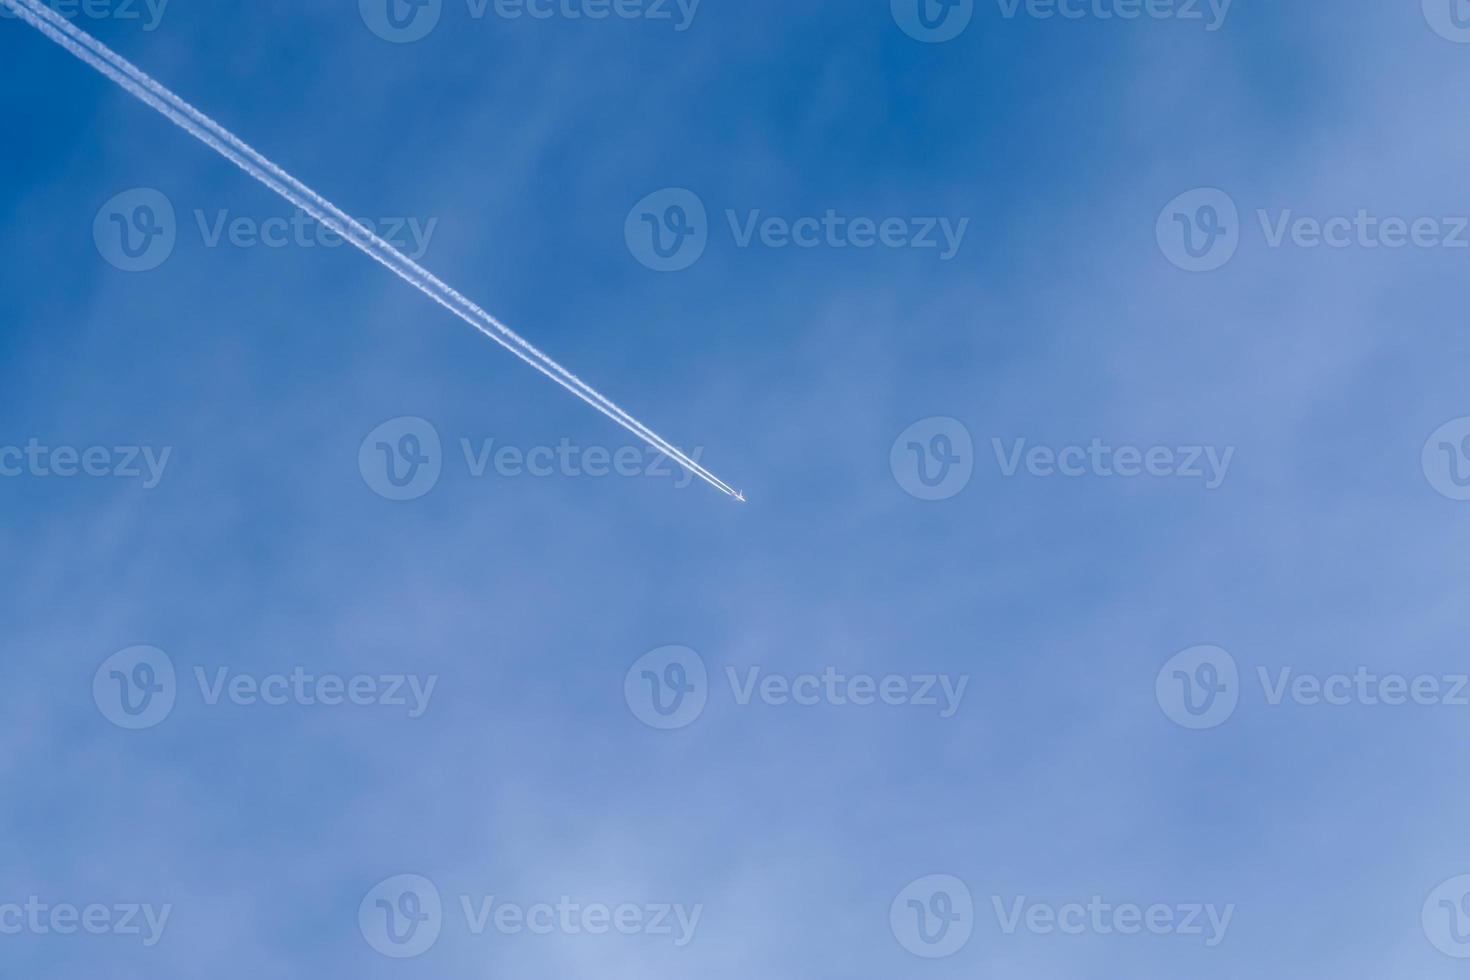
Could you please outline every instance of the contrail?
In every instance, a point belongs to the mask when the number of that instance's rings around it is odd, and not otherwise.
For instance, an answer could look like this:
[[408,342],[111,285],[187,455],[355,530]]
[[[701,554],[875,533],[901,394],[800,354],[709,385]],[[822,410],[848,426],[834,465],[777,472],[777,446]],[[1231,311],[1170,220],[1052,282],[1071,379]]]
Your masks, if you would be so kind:
[[84,31],[37,0],[0,0],[0,4],[213,150],[494,341],[717,489],[743,502],[744,495],[714,475],[695,460],[651,430],[508,327],[245,143],[238,137]]

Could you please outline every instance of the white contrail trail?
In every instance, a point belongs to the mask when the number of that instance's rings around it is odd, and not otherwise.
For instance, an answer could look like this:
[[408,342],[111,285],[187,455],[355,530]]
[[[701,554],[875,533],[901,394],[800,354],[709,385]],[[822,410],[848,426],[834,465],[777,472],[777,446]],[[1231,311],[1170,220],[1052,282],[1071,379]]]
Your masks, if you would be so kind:
[[36,29],[243,170],[493,340],[554,381],[724,493],[743,501],[743,495],[651,430],[523,338],[257,151],[205,114],[38,0],[0,0],[0,4],[11,10]]

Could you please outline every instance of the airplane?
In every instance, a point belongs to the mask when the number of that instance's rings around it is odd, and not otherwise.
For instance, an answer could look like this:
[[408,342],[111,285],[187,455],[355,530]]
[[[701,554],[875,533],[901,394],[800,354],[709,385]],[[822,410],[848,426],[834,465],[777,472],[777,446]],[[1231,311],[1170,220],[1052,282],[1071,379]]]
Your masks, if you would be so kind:
[[735,491],[734,495],[737,500],[743,503],[747,501],[742,491]]

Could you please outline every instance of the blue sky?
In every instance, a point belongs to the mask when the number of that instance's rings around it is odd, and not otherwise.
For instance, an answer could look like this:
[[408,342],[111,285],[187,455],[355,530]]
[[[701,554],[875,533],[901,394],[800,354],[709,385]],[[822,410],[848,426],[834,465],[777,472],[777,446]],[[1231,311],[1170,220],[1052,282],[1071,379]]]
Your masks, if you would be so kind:
[[[119,0],[73,19],[356,216],[424,231],[422,262],[751,497],[745,506],[633,455],[635,476],[586,474],[635,440],[350,248],[215,242],[207,229],[240,219],[245,240],[293,209],[22,23],[0,19],[4,120],[0,430],[7,682],[0,690],[0,960],[19,975],[367,977],[1163,977],[1457,975],[1470,945],[1464,802],[1463,601],[1465,385],[1466,142],[1454,109],[1470,66],[1449,9],[1417,4],[1283,5],[1237,0],[1214,31],[1206,18],[1060,16],[978,0],[957,37],[929,44],[906,33],[889,2],[706,1],[672,18],[512,18],[445,0],[433,30],[409,44],[379,37],[360,4],[167,4],[155,22],[122,18]],[[703,252],[678,271],[653,271],[625,230],[663,221],[668,189],[684,189],[704,208]],[[169,202],[173,248],[147,271],[124,271],[105,232],[134,218],[140,188]],[[413,500],[388,500],[378,459],[426,429],[437,476]],[[1204,234],[1204,201],[1228,202],[1234,243],[1190,273],[1171,228]],[[107,907],[106,935],[65,934],[6,913],[34,897],[46,906]],[[545,934],[476,924],[463,907],[528,911],[565,897],[583,910]],[[847,230],[808,249],[737,229],[831,213]],[[172,668],[154,716],[130,716],[117,699],[141,663]],[[401,922],[404,874],[431,883],[443,911],[410,942]],[[702,702],[662,729],[652,700],[676,659]],[[132,904],[170,911],[155,944],[115,926]],[[587,935],[587,905],[637,913],[633,934]],[[898,703],[852,704],[853,678],[902,682]],[[852,222],[891,220],[902,245],[854,247]],[[1117,906],[1160,909],[1172,926],[1130,936]],[[699,911],[686,943],[652,925],[661,908]],[[361,684],[362,703],[323,704],[323,676]],[[911,239],[943,224],[963,232],[951,257]],[[942,682],[965,685],[952,714],[922,698]],[[1191,710],[1214,675],[1234,710]],[[1394,675],[1423,696],[1392,705]],[[970,899],[947,930],[927,918]],[[1395,219],[1419,239],[1393,246]]]

